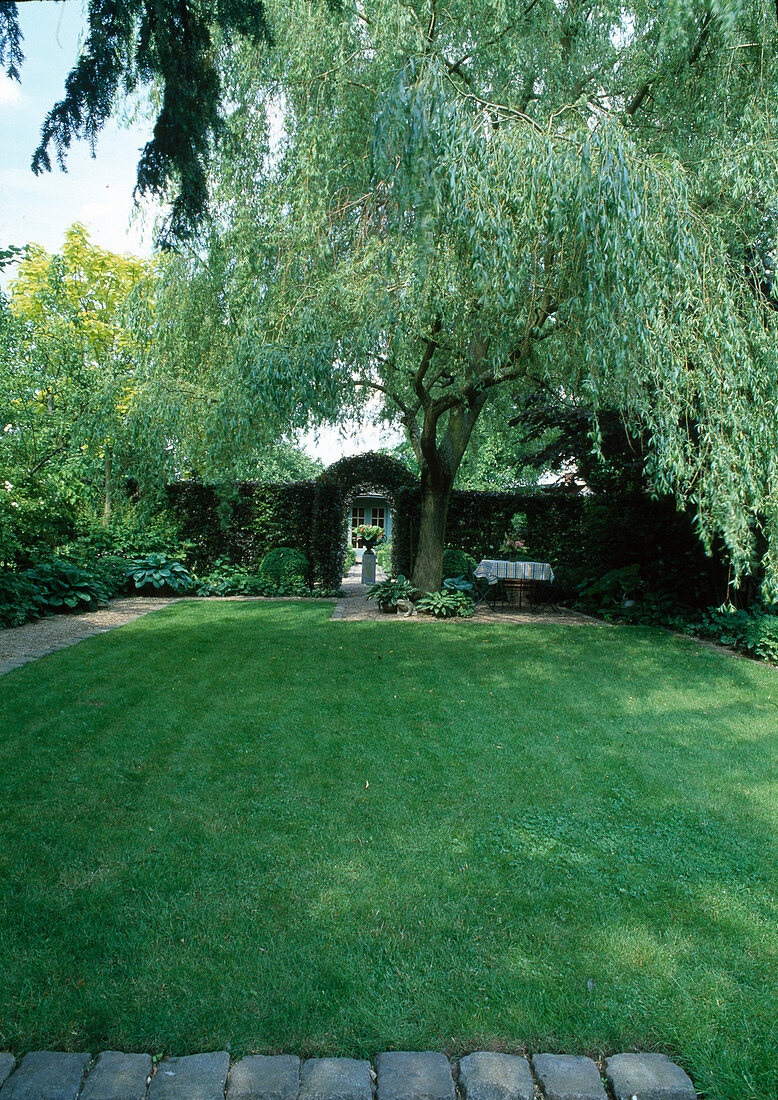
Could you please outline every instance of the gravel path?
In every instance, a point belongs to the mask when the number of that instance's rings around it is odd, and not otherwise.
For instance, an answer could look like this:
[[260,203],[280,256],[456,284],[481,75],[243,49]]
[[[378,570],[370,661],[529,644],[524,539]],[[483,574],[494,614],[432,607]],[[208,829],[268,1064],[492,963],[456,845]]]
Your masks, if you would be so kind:
[[113,629],[175,602],[176,598],[128,597],[110,601],[108,605],[95,611],[77,615],[55,615],[16,627],[0,630],[0,675],[37,658],[74,644],[94,635]]
[[[482,603],[471,617],[465,619],[449,620],[461,623],[510,623],[526,625],[542,623],[587,624],[602,625],[601,621],[570,609],[548,606],[537,611],[509,606],[492,609]],[[331,619],[344,621],[367,620],[379,620],[387,622],[434,622],[428,615],[405,616],[388,614],[380,611],[374,602],[366,599],[366,586],[361,583],[360,568],[357,564],[343,580],[342,585],[346,595],[338,601]],[[383,574],[377,577],[383,580]]]
[[[95,635],[118,627],[175,602],[181,597],[136,597],[119,598],[95,611],[77,615],[56,615],[17,627],[0,630],[0,674]],[[361,583],[360,566],[354,566],[341,585],[346,595],[337,601],[331,619],[345,621],[378,620],[389,622],[430,622],[429,616],[392,616],[379,611],[376,605],[365,597],[367,587]],[[457,622],[534,624],[551,622],[576,624],[593,623],[600,625],[599,621],[574,611],[549,607],[536,612],[510,607],[494,610],[482,605],[472,617]],[[248,599],[244,597],[211,597],[211,599]]]

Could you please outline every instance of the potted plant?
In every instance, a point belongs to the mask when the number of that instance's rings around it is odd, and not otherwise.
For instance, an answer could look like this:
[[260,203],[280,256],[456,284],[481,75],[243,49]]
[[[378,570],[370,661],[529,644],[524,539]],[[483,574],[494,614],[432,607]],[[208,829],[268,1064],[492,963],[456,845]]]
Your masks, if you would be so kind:
[[382,527],[375,525],[362,524],[352,529],[352,535],[363,543],[366,550],[371,552],[376,545],[379,545],[385,541],[385,532]]
[[529,556],[526,544],[521,538],[515,535],[508,535],[504,539],[498,551],[502,560],[519,561],[529,560]]

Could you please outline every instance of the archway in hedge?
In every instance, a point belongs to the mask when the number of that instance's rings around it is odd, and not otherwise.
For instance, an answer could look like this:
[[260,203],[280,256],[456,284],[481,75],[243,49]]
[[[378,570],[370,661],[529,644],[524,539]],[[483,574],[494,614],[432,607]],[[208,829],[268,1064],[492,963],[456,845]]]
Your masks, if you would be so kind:
[[355,500],[360,497],[381,498],[387,501],[393,517],[393,524],[397,521],[398,498],[402,490],[417,488],[419,483],[418,478],[401,462],[392,456],[376,452],[369,452],[343,458],[330,465],[317,479],[318,483],[336,490],[340,501],[340,508],[343,533],[350,529],[351,515]]

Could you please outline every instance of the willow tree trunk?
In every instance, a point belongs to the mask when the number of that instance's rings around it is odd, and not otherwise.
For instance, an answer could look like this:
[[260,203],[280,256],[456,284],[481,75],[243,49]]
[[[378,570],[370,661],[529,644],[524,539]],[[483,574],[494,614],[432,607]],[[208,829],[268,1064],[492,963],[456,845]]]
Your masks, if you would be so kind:
[[424,593],[437,591],[441,587],[447,516],[453,478],[432,478],[428,471],[423,471],[421,482],[421,508],[419,538],[412,579],[413,586]]

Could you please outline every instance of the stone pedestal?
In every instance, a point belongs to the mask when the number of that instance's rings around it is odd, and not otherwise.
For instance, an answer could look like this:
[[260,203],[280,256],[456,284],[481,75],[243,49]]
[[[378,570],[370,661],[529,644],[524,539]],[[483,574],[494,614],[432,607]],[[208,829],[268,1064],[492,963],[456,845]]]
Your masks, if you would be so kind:
[[365,549],[363,553],[362,562],[362,570],[361,579],[363,584],[371,585],[375,583],[376,573],[376,555],[371,549]]

